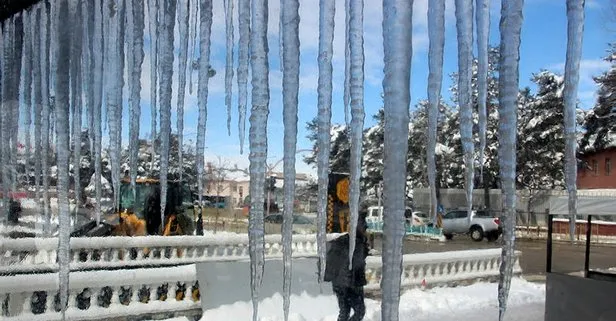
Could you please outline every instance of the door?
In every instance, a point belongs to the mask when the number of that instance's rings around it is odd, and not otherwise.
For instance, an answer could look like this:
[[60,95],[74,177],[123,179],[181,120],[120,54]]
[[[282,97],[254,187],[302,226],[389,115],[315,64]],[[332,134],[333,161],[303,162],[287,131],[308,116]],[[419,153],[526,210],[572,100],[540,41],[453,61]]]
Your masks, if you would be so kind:
[[444,232],[449,233],[467,233],[468,225],[466,219],[467,215],[466,211],[453,211],[444,215],[443,220],[443,228]]

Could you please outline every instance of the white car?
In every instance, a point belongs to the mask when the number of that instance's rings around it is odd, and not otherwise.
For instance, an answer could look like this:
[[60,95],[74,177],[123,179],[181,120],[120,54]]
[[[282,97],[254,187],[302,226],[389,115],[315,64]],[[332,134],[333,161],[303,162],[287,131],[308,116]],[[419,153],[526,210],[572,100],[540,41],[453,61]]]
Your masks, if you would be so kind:
[[[414,212],[410,207],[406,207],[405,216],[407,224],[414,226],[421,226],[426,224],[427,220],[427,214],[417,211]],[[368,209],[367,219],[366,217],[367,222],[383,222],[383,206],[371,206]]]
[[466,209],[456,210],[450,211],[444,215],[442,220],[444,236],[448,239],[452,239],[454,234],[468,234],[475,241],[482,241],[485,236],[490,241],[496,241],[502,233],[502,228],[498,217],[492,217],[488,212],[472,210],[470,223],[468,217],[468,213]]

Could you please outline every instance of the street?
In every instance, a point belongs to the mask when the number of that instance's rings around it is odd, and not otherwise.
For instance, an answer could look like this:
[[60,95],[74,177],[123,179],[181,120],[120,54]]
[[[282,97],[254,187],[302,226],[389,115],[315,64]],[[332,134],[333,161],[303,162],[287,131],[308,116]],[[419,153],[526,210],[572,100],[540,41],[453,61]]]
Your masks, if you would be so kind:
[[[424,241],[405,239],[403,250],[405,254],[480,249],[499,248],[501,244],[500,240],[494,243],[485,241],[481,242],[473,242],[469,237],[463,236],[457,236],[452,240],[444,242],[432,241]],[[573,245],[569,243],[559,242],[554,242],[553,247],[552,272],[570,273],[582,271],[584,267],[584,261],[585,245],[582,243]],[[516,249],[522,252],[522,254],[520,262],[524,275],[530,276],[541,275],[545,273],[546,259],[546,240],[516,240],[516,241]],[[591,244],[590,269],[604,269],[616,267],[616,245],[599,245]],[[382,246],[382,239],[378,235],[375,239],[375,249],[380,251]]]

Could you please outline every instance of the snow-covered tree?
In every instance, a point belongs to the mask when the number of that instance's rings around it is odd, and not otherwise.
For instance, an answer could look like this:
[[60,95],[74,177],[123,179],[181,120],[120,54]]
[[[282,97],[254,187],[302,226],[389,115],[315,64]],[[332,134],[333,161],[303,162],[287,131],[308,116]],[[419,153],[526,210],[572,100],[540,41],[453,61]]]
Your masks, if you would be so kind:
[[[330,170],[332,172],[341,172],[346,173],[350,172],[350,143],[349,139],[350,132],[346,125],[332,124],[331,131]],[[309,140],[313,142],[313,153],[309,153],[304,157],[304,161],[306,164],[316,166],[316,162],[317,156],[316,152],[317,132],[317,123],[316,118],[306,124],[309,133],[307,137]]]

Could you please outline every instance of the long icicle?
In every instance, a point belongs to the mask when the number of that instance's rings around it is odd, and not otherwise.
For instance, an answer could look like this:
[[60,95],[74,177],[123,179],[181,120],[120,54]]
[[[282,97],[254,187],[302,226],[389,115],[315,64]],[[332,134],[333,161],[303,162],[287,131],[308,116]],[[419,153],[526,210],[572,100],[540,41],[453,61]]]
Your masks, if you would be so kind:
[[295,170],[297,143],[298,101],[299,88],[300,58],[299,23],[299,0],[281,0],[281,17],[283,50],[282,54],[284,67],[283,72],[283,112],[284,134],[284,156],[283,160],[284,190],[282,235],[283,255],[283,301],[284,321],[288,320],[290,304],[292,263],[292,239],[296,170]]
[[363,133],[364,120],[365,116],[364,107],[364,59],[363,14],[364,0],[350,0],[349,40],[350,56],[350,84],[351,130],[350,144],[351,143],[349,208],[350,212],[349,241],[349,269],[352,268],[356,237],[356,231],[359,212],[360,186]]
[[344,72],[345,72],[343,97],[344,111],[345,123],[348,128],[349,124],[349,115],[350,93],[350,80],[351,76],[350,71],[350,36],[349,31],[350,19],[351,15],[349,10],[350,6],[350,0],[345,0],[344,4],[345,12],[345,68]]
[[381,290],[383,294],[381,313],[382,320],[396,321],[399,317],[400,288],[402,268],[402,245],[405,232],[404,225],[406,190],[406,175],[400,175],[406,171],[408,144],[408,135],[410,92],[410,80],[412,49],[412,1],[404,0],[384,0],[383,7],[384,69],[385,73],[383,82],[385,126],[384,133],[384,168],[383,173],[385,202],[384,207],[383,246],[384,250],[382,260],[383,267],[381,285]]
[[82,75],[81,75],[85,88],[85,94],[84,101],[85,101],[89,148],[91,159],[94,154],[94,114],[93,110],[94,100],[94,77],[93,72],[94,68],[93,63],[94,55],[93,51],[94,21],[94,9],[92,1],[81,1],[82,9],[83,46],[82,51],[83,66],[81,69]]
[[191,1],[187,0],[183,0],[179,2],[178,9],[178,24],[180,43],[178,58],[178,81],[177,116],[178,153],[178,158],[179,164],[178,168],[179,172],[179,180],[182,181],[183,175],[183,142],[184,120],[184,107],[186,83],[186,70],[188,54],[189,36],[189,29],[190,5]]
[[157,77],[158,53],[159,31],[158,21],[159,1],[163,0],[152,0],[147,1],[148,7],[150,42],[150,61],[151,63],[150,68],[151,86],[150,90],[151,126],[151,155],[150,170],[153,169],[155,157],[155,143],[156,137],[157,97]]
[[136,180],[138,172],[139,134],[140,129],[141,107],[140,103],[141,99],[141,82],[142,66],[144,57],[143,42],[145,24],[144,19],[144,4],[143,0],[134,0],[126,4],[127,8],[127,31],[128,55],[127,60],[129,101],[128,99],[130,113],[129,138],[129,149],[130,153],[129,158],[130,169],[129,172],[131,185],[134,194],[136,192]]
[[40,19],[41,10],[40,5],[32,9],[31,22],[32,48],[32,80],[34,125],[34,178],[36,190],[36,196],[37,204],[40,200],[41,196],[41,153],[42,155],[41,130],[42,121],[41,116],[42,109],[41,82],[41,52],[39,51],[41,40],[38,33],[43,31],[42,30]]
[[250,166],[250,192],[249,241],[249,245],[251,273],[251,295],[253,310],[253,321],[258,321],[258,307],[259,293],[262,285],[264,270],[264,223],[263,210],[267,154],[267,122],[269,111],[269,103],[270,97],[267,35],[268,19],[268,0],[254,0],[251,7],[252,26],[250,36],[250,55],[252,71],[252,105],[250,119],[250,129],[249,138],[250,152],[249,156]]
[[168,174],[169,164],[169,156],[171,129],[171,110],[172,88],[173,64],[174,58],[173,47],[176,6],[176,0],[163,0],[162,15],[164,19],[160,21],[161,32],[160,55],[160,98],[161,118],[160,122],[161,148],[160,176],[161,196],[160,202],[161,210],[161,222],[160,231],[162,236],[166,207]]
[[500,33],[499,90],[499,163],[501,182],[504,196],[503,207],[504,216],[503,233],[503,239],[504,243],[502,249],[498,290],[499,314],[499,321],[503,321],[505,314],[513,270],[514,260],[515,225],[516,215],[516,145],[517,123],[517,105],[519,86],[519,52],[521,27],[523,19],[523,0],[503,1],[501,10]]
[[[2,49],[0,53],[3,57],[2,66],[2,84],[1,88],[2,94],[1,127],[0,129],[2,136],[1,142],[2,160],[1,166],[3,189],[5,191],[11,191],[12,185],[10,167],[10,126],[12,115],[12,97],[11,88],[14,74],[12,73],[13,55],[12,51],[13,47],[13,43],[14,17],[10,17],[4,24],[2,30]],[[7,205],[9,193],[3,193],[3,203]],[[9,206],[5,206],[5,218],[9,214],[8,210]]]
[[94,122],[93,134],[94,138],[95,180],[95,209],[97,226],[100,224],[101,216],[102,184],[101,185],[102,171],[102,112],[103,84],[104,74],[103,69],[104,49],[104,31],[103,27],[102,4],[102,0],[94,0],[94,17],[93,32],[94,36],[92,37],[93,45],[93,100],[92,110]]
[[567,15],[568,19],[567,36],[567,48],[564,80],[565,78],[564,91],[564,117],[565,139],[565,176],[568,195],[568,204],[570,228],[570,241],[574,242],[577,212],[577,166],[576,149],[577,145],[576,124],[577,93],[579,81],[579,68],[581,59],[584,27],[584,0],[567,0]]
[[12,69],[13,79],[11,80],[13,101],[11,112],[11,127],[10,131],[11,137],[10,170],[11,172],[12,190],[17,192],[17,189],[19,178],[17,174],[18,140],[20,112],[20,94],[21,72],[21,62],[23,51],[23,37],[24,31],[23,18],[23,14],[19,14],[14,17],[13,43],[14,42],[12,54],[14,63],[11,65]]
[[[71,109],[73,114],[72,119],[73,160],[73,170],[75,203],[75,211],[73,214],[73,224],[76,224],[76,216],[79,209],[81,198],[80,176],[81,154],[82,101],[82,90],[81,67],[83,63],[81,59],[82,43],[82,31],[78,28],[72,28],[70,55],[71,56],[70,65],[70,101]],[[70,2],[70,9],[71,23],[74,25],[82,25],[81,18],[82,13],[81,8],[81,3],[77,2]]]
[[193,64],[196,54],[197,49],[197,45],[196,41],[198,32],[197,26],[199,25],[198,20],[199,2],[198,0],[194,0],[189,3],[194,3],[194,4],[190,10],[190,20],[189,25],[192,25],[191,38],[191,48],[189,51],[190,62],[189,67],[189,94],[193,95],[193,68],[194,70]]
[[41,7],[41,28],[40,32],[41,42],[40,46],[41,78],[42,121],[41,126],[42,162],[41,167],[43,186],[43,210],[45,218],[45,226],[44,228],[46,236],[51,234],[51,213],[49,199],[49,179],[48,172],[49,168],[50,130],[50,101],[49,90],[50,68],[49,60],[50,56],[49,50],[50,42],[50,11],[48,3],[43,3]]
[[439,109],[442,85],[443,60],[443,56],[445,36],[445,0],[431,0],[428,5],[428,23],[429,45],[429,54],[428,99],[429,103],[428,112],[427,158],[428,176],[430,191],[430,216],[435,223],[436,221],[438,202],[437,198],[435,150],[436,146]]
[[472,130],[473,126],[472,113],[471,87],[472,73],[472,52],[473,26],[472,22],[473,12],[473,5],[472,0],[455,0],[456,27],[457,31],[458,47],[458,101],[460,117],[460,132],[463,150],[463,154],[465,169],[464,178],[467,204],[468,222],[470,222],[473,202],[472,197],[474,178],[474,148]]
[[32,29],[32,14],[23,14],[24,31],[22,69],[23,90],[24,116],[25,150],[25,170],[26,186],[30,186],[31,164],[31,134],[32,112]]
[[226,55],[225,78],[225,103],[227,110],[227,125],[228,135],[231,136],[231,118],[232,96],[233,67],[233,60],[234,54],[233,50],[234,38],[233,15],[234,9],[234,0],[224,0],[226,39]]
[[[59,0],[54,2],[56,9],[53,23],[57,28],[55,45],[53,49],[55,53],[56,65],[55,88],[56,137],[58,180],[57,188],[58,192],[59,228],[58,260],[59,264],[59,282],[60,304],[62,312],[62,320],[64,320],[69,296],[70,226],[69,191],[69,171],[70,149],[69,126],[69,96],[71,56],[76,58],[81,55],[72,56],[71,49],[71,26],[77,24],[76,22],[66,23],[69,19],[69,5],[67,0]],[[74,19],[78,14],[76,9]]]
[[479,136],[479,165],[481,170],[479,179],[483,179],[484,161],[484,157],[486,142],[487,114],[486,104],[487,96],[488,59],[488,52],[490,21],[490,0],[476,0],[476,13],[477,35],[477,42],[478,64],[477,74],[478,102],[478,114],[479,122],[478,126]]
[[324,273],[326,265],[326,232],[327,210],[327,198],[329,179],[329,161],[331,145],[330,144],[331,139],[330,134],[331,123],[332,87],[332,74],[333,68],[332,64],[334,31],[335,23],[335,2],[328,0],[320,0],[319,23],[319,46],[318,65],[319,69],[318,88],[318,128],[317,151],[318,195],[317,202],[317,250],[319,261],[318,266],[319,282],[324,283]]
[[239,31],[238,58],[237,78],[238,88],[238,131],[240,146],[240,154],[243,154],[244,141],[245,137],[245,122],[247,106],[247,85],[249,62],[250,21],[250,0],[238,0],[238,15],[239,19],[238,26]]
[[[207,116],[207,105],[208,93],[210,49],[211,42],[210,38],[211,34],[212,20],[212,0],[200,0],[200,58],[198,78],[198,103],[199,111],[198,118],[196,155],[200,155],[196,160],[198,177],[203,177],[204,171],[204,160],[202,156],[204,153]],[[199,204],[202,205],[203,185],[203,180],[199,178],[198,183]],[[198,229],[197,233],[202,233],[202,218],[200,212],[199,216]]]

